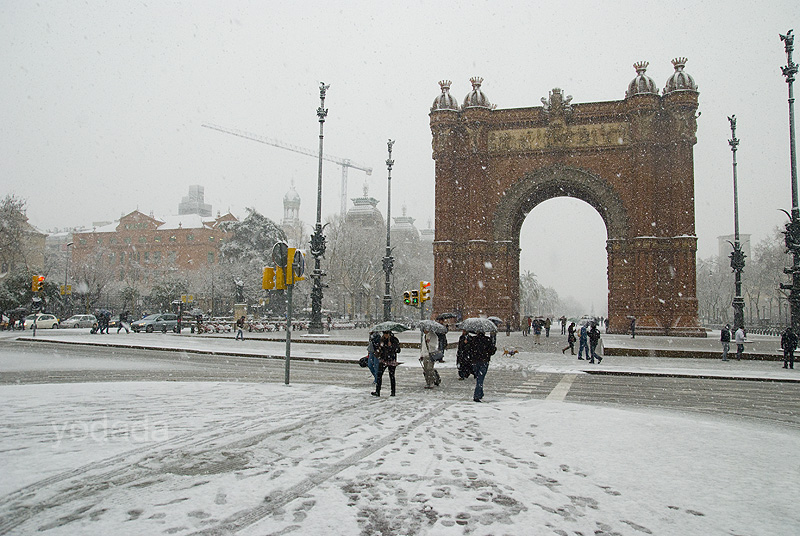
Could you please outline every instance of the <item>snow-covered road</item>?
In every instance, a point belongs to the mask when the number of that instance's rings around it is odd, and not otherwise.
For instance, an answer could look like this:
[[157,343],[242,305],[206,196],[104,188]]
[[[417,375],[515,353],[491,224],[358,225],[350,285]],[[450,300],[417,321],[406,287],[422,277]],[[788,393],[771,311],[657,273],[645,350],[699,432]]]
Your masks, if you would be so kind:
[[139,382],[0,386],[2,400],[0,534],[96,535],[189,534],[392,534],[559,534],[795,535],[800,517],[792,499],[800,494],[800,468],[792,453],[800,442],[800,430],[720,417],[653,410],[631,410],[544,400],[491,398],[481,405],[439,395],[373,399],[363,390],[293,384]]

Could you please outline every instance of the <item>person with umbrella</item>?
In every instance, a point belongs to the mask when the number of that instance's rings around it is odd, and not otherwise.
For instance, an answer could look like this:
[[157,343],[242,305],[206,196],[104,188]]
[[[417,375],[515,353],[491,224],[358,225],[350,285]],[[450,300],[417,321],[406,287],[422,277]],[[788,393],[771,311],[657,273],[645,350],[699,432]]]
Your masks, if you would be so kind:
[[496,352],[496,347],[489,337],[488,338],[482,330],[477,332],[468,334],[467,349],[467,358],[476,380],[476,382],[473,398],[474,402],[481,402],[484,394],[483,387],[485,377],[487,373],[491,356]]
[[376,382],[376,390],[370,394],[379,398],[382,385],[382,377],[384,372],[388,367],[390,380],[391,392],[390,396],[395,396],[396,392],[396,386],[395,371],[398,364],[397,359],[397,354],[401,351],[398,339],[393,335],[392,331],[383,331],[375,350],[379,360],[379,367]]
[[406,331],[408,328],[401,323],[388,321],[376,325],[372,329],[373,332],[382,334],[375,344],[375,355],[378,356],[378,374],[375,380],[375,391],[372,392],[372,396],[381,396],[381,386],[383,378],[383,371],[389,368],[389,380],[391,381],[392,391],[391,397],[395,395],[395,381],[394,372],[397,367],[397,356],[400,352],[400,343],[392,332],[395,331]]

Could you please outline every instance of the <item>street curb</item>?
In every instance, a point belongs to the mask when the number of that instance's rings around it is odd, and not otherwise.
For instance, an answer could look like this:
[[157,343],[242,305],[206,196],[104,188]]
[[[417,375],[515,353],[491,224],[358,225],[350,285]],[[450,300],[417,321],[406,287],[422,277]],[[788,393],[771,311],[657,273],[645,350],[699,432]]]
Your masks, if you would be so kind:
[[795,379],[787,378],[772,378],[756,377],[734,376],[726,376],[703,374],[666,373],[652,372],[615,371],[605,370],[585,370],[581,371],[587,374],[598,375],[621,376],[660,377],[669,377],[689,379],[729,380],[732,381],[752,381],[763,382],[786,383],[800,383],[800,378]]
[[[681,358],[710,359],[720,359],[722,354],[721,351],[715,352],[710,351],[682,350],[650,349],[610,347],[604,347],[603,351],[604,355],[612,356],[635,357],[658,357]],[[782,361],[784,356],[776,354],[750,353],[746,353],[742,356],[748,360],[759,361]],[[735,356],[735,350],[729,353],[729,356]]]
[[[123,344],[84,342],[69,341],[46,339],[38,339],[30,337],[20,337],[15,340],[21,341],[59,344],[81,346],[89,346],[115,348],[121,348],[142,349],[154,351],[179,352],[192,353],[202,355],[217,355],[263,359],[285,360],[286,355],[258,355],[239,352],[206,350],[179,348],[168,348],[151,346]],[[292,355],[291,359],[296,361],[323,362],[354,364],[358,365],[358,360],[335,358],[322,358],[299,356]]]
[[[362,346],[366,348],[368,341],[356,341],[344,339],[328,339],[306,338],[301,336],[300,338],[293,338],[292,342],[311,344],[331,345],[352,346]],[[286,337],[267,337],[250,334],[249,339],[254,340],[270,342],[284,342]],[[420,343],[404,342],[399,342],[401,348],[420,348]],[[198,337],[212,339],[234,339],[234,336],[227,336],[201,335]],[[457,343],[449,342],[447,348],[449,349],[457,347]]]

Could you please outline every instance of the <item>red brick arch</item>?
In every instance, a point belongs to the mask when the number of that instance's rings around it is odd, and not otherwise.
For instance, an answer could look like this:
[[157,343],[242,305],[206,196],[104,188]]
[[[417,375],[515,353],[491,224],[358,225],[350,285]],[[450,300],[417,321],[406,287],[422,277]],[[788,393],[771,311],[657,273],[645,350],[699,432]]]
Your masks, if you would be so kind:
[[493,315],[519,323],[519,233],[526,215],[541,202],[556,197],[573,197],[591,204],[603,218],[608,231],[609,332],[626,332],[630,316],[636,316],[639,333],[705,336],[697,318],[694,212],[693,146],[695,142],[697,91],[677,91],[662,97],[656,94],[634,95],[626,100],[572,105],[557,88],[543,107],[499,110],[488,106],[468,106],[462,109],[434,109],[430,115],[436,173],[436,235],[434,245],[435,272],[433,305],[435,314],[457,310],[464,316]]

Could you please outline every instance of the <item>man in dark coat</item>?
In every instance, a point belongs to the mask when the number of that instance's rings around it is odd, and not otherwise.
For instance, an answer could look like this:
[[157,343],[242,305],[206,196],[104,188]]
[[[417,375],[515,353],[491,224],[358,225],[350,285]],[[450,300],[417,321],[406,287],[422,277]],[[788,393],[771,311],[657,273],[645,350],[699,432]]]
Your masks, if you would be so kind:
[[798,344],[798,337],[793,332],[790,325],[783,333],[781,337],[781,347],[784,353],[784,359],[783,368],[794,368],[794,352]]
[[121,329],[125,329],[126,333],[130,333],[130,332],[127,325],[128,321],[128,314],[130,314],[126,311],[123,311],[119,316],[119,322],[118,326],[117,333],[119,333]]
[[730,325],[726,324],[721,330],[721,335],[720,339],[723,353],[722,358],[723,361],[728,361],[728,353],[730,348],[731,334],[730,329]]
[[375,351],[379,359],[379,368],[376,380],[376,390],[370,394],[379,398],[382,384],[382,378],[384,371],[388,368],[389,372],[391,391],[390,396],[395,396],[396,392],[396,388],[395,371],[398,364],[397,359],[397,355],[400,351],[400,346],[398,340],[391,331],[384,331],[376,346]]
[[467,331],[462,331],[458,341],[456,362],[459,380],[463,380],[470,376],[471,370],[471,366],[468,361],[468,355],[469,347],[468,349],[469,339]]
[[601,358],[596,352],[596,348],[600,340],[600,332],[595,323],[592,323],[588,335],[590,347],[591,356],[590,363],[595,363],[595,358],[599,364],[602,360],[602,356]]
[[467,349],[467,357],[476,379],[476,384],[473,397],[474,402],[480,402],[483,397],[483,384],[488,368],[491,356],[496,352],[496,347],[489,337],[486,337],[484,333],[480,332],[474,334],[470,333],[468,336]]

